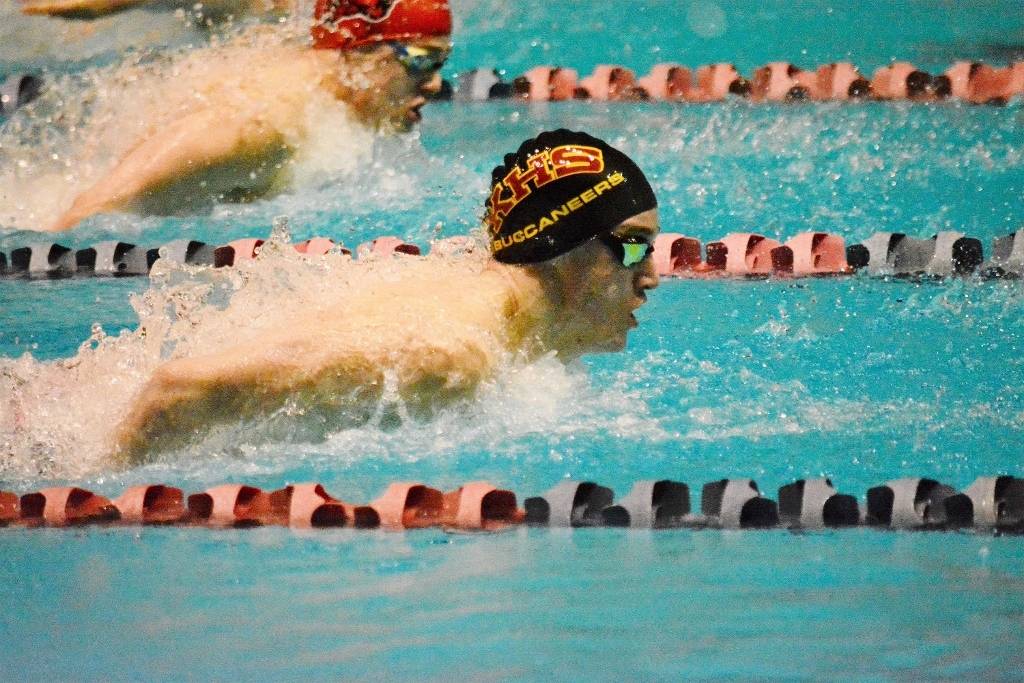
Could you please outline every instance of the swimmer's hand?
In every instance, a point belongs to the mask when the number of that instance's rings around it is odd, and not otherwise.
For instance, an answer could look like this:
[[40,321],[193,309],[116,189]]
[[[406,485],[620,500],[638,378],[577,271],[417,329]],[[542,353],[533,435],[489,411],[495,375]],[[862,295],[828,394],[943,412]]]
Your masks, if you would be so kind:
[[53,16],[71,19],[92,19],[132,8],[146,3],[149,0],[22,0],[22,13],[30,15],[40,15]]

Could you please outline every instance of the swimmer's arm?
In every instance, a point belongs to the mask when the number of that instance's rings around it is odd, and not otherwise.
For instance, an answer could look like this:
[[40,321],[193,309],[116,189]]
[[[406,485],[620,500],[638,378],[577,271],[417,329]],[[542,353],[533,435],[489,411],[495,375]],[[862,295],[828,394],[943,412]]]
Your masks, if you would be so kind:
[[57,16],[67,18],[77,18],[90,19],[128,9],[145,4],[151,0],[22,0],[22,13],[30,15],[40,15]]
[[336,353],[327,358],[311,340],[281,338],[240,345],[222,353],[170,361],[159,367],[137,397],[132,408],[115,432],[114,451],[122,459],[136,463],[148,453],[177,447],[202,434],[214,425],[269,414],[291,400],[303,407],[315,405],[339,410],[376,400],[383,389],[382,373],[362,352]]
[[[92,19],[148,4],[167,4],[159,0],[22,0],[22,12],[29,15],[40,15],[55,16],[72,19]],[[202,4],[206,13],[223,14],[236,13],[291,12],[295,0],[208,0]],[[182,0],[174,4],[189,8],[196,4],[189,0]]]
[[368,353],[345,344],[333,344],[330,336],[282,338],[241,345],[225,353],[171,361],[158,368],[115,435],[115,453],[124,460],[138,462],[149,452],[178,447],[216,424],[267,414],[292,400],[298,407],[345,411],[379,403],[385,388],[383,366],[394,368],[398,395],[412,416],[425,418],[446,405],[471,397],[481,382],[492,374],[497,360],[493,349],[477,338],[438,329],[429,342],[410,344],[399,340]]
[[281,133],[264,121],[252,116],[245,116],[224,108],[217,107],[204,109],[176,121],[135,147],[104,177],[92,187],[78,196],[69,210],[47,230],[60,231],[72,228],[85,218],[94,214],[123,208],[137,198],[192,174],[200,173],[216,165],[263,154],[284,142]]

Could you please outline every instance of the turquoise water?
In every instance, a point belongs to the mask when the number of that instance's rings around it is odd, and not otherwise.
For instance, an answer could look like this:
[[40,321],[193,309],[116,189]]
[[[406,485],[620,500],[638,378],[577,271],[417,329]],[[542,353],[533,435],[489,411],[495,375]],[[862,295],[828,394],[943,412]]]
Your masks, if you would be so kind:
[[[666,532],[518,530],[497,536],[328,532],[85,529],[0,532],[0,674],[10,679],[267,678],[664,679],[690,677],[1020,678],[1024,608],[1024,545],[1018,537],[876,532]],[[163,481],[193,491],[231,480],[275,489],[287,482],[317,480],[346,500],[370,500],[394,479],[417,479],[446,489],[480,477],[533,496],[565,477],[599,480],[624,494],[637,478],[672,477],[699,486],[725,476],[753,477],[768,495],[797,477],[830,476],[841,491],[862,497],[867,488],[899,476],[929,476],[963,488],[978,476],[1003,472],[1020,476],[1024,428],[1024,286],[1013,282],[918,283],[856,279],[738,282],[665,281],[651,296],[625,353],[591,357],[569,369],[543,362],[501,382],[501,411],[483,401],[392,433],[366,427],[312,444],[239,443],[232,449],[196,448],[129,471],[103,468],[72,480],[109,496],[139,481]],[[154,245],[186,235],[213,242],[267,232],[274,215],[289,215],[295,239],[326,233],[352,245],[382,233],[397,233],[420,243],[475,227],[490,170],[502,153],[543,128],[569,125],[605,138],[632,154],[651,177],[662,205],[663,228],[709,240],[739,229],[785,237],[807,229],[837,231],[851,243],[882,229],[921,235],[958,228],[987,242],[1024,224],[1022,109],[895,105],[758,107],[739,104],[709,106],[431,106],[417,135],[377,142],[369,171],[242,207],[218,207],[210,216],[165,218],[99,217],[66,237],[70,247],[112,237]],[[743,70],[777,57],[809,64],[847,56],[869,68],[901,55],[931,68],[959,56],[997,58],[1023,41],[1020,3],[914,4],[832,7],[770,2],[748,12],[704,2],[588,10],[586,21],[570,22],[580,6],[456,4],[459,38],[451,71],[489,62],[519,69],[545,60],[586,69],[599,61],[621,61],[641,69],[668,54],[687,63],[729,58]],[[146,280],[0,281],[0,356],[72,357],[96,321],[112,334],[135,325],[127,295],[145,290]],[[45,452],[17,460],[0,450],[0,488],[23,490],[69,481]],[[31,241],[30,232],[0,231],[0,251]]]

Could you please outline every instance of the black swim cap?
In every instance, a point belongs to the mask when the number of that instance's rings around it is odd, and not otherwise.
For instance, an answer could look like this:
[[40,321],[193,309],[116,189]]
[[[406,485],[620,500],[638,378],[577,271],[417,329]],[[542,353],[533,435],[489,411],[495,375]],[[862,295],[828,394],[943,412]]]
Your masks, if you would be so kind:
[[584,133],[561,129],[547,132],[524,142],[516,153],[505,155],[504,164],[493,169],[490,195],[485,203],[491,253],[498,262],[521,264],[545,261],[563,254],[591,239],[612,229],[628,218],[657,207],[655,195],[643,173],[627,156],[598,139]]

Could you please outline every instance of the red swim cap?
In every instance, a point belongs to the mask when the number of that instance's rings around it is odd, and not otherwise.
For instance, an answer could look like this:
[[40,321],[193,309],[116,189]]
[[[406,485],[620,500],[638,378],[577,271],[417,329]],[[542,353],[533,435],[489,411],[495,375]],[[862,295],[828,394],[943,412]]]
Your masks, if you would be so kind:
[[410,41],[429,37],[446,36],[451,33],[452,23],[448,0],[317,0],[314,15],[314,23],[311,31],[314,48],[344,50],[384,41]]

